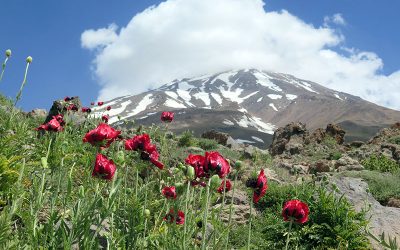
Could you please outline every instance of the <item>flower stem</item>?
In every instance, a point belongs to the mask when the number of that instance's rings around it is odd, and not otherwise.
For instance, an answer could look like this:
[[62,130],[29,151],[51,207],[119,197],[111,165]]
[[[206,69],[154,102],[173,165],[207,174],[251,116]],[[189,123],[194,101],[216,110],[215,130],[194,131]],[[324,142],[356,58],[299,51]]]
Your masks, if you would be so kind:
[[3,76],[6,66],[8,59],[8,57],[6,57],[4,63],[2,65],[2,71],[0,75],[0,83],[1,81],[3,77]]
[[211,177],[208,182],[206,194],[205,200],[204,213],[203,221],[202,236],[202,242],[201,249],[204,250],[206,249],[206,236],[207,220],[208,212],[209,194],[211,182]]
[[16,106],[21,97],[22,93],[22,91],[26,83],[26,81],[28,70],[30,63],[27,63],[25,71],[24,78],[19,91],[16,97],[16,99],[14,105],[15,106]]
[[185,209],[184,213],[186,217],[186,219],[184,223],[184,232],[182,244],[183,249],[186,249],[186,233],[187,227],[188,213],[187,215],[188,207],[188,203],[190,188],[190,181],[188,181],[187,186],[185,202]]
[[288,249],[289,242],[290,238],[289,237],[291,230],[293,222],[293,220],[290,220],[289,229],[288,234],[287,232],[287,237],[285,249],[286,250]]
[[233,208],[233,203],[235,195],[235,190],[237,178],[237,174],[235,174],[235,176],[232,189],[232,196],[230,206],[230,210],[228,222],[228,230],[226,240],[225,249],[228,249],[229,237],[230,231],[230,227],[232,218]]
[[251,233],[252,218],[253,202],[251,199],[250,205],[250,209],[249,224],[248,239],[247,246],[247,250],[250,250]]

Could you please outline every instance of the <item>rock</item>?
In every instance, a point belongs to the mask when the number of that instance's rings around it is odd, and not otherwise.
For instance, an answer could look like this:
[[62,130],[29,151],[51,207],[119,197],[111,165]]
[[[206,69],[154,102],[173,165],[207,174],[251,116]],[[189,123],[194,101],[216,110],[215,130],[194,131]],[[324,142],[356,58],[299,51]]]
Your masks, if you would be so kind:
[[[281,127],[275,130],[270,148],[271,155],[276,155],[283,154],[286,150],[290,155],[290,151],[293,153],[297,153],[301,151],[302,147],[297,144],[304,144],[306,136],[308,138],[308,132],[306,128],[305,124],[299,122],[295,123],[292,122],[284,127]],[[287,148],[286,145],[290,142],[294,144],[290,144]]]
[[68,101],[67,102],[62,99],[54,101],[52,106],[46,118],[45,123],[46,123],[52,119],[52,117],[58,114],[62,114],[64,115],[67,111],[67,107],[72,104],[74,104],[78,110],[77,112],[71,111],[75,113],[76,113],[80,111],[82,107],[82,105],[79,97],[75,96],[77,97],[72,97],[72,100]]
[[310,142],[321,143],[324,139],[326,135],[325,131],[321,128],[316,129],[310,136],[310,139],[309,137]]
[[352,158],[347,155],[343,155],[342,157],[335,162],[335,168],[337,168],[341,166],[352,165],[359,165],[359,162],[356,160]]
[[[400,225],[399,221],[400,215],[400,208],[382,206],[378,201],[376,201],[372,195],[366,191],[369,186],[359,178],[343,177],[335,177],[330,180],[335,183],[339,190],[340,195],[344,194],[350,203],[354,205],[356,211],[360,211],[365,208],[366,203],[371,205],[366,218],[369,219],[369,230],[373,235],[378,236],[384,232],[386,236],[390,236],[392,238],[396,237],[398,242],[400,242]],[[371,239],[370,241],[374,249],[384,249],[375,240]]]
[[345,131],[339,126],[341,125],[335,124],[328,124],[325,131],[326,135],[328,135],[334,138],[335,138],[336,142],[340,145],[341,143],[342,145],[344,141]]
[[393,207],[400,208],[400,199],[392,198],[390,198],[387,204],[388,207]]
[[[214,230],[214,228],[212,224],[208,222],[207,223],[207,224],[205,232],[207,239],[209,239],[212,234]],[[196,241],[197,240],[201,242],[202,240],[202,230],[201,230],[197,233],[196,237]]]
[[362,141],[353,141],[349,143],[350,147],[353,147],[358,148],[364,145],[366,143]]
[[229,136],[227,140],[226,145],[227,147],[232,149],[233,150],[239,150],[243,149],[244,145],[239,143],[230,136]]
[[364,167],[361,165],[359,164],[355,164],[357,165],[349,165],[339,166],[337,169],[338,172],[347,171],[359,171],[364,170]]
[[329,164],[326,160],[320,160],[315,163],[315,165],[313,165],[311,169],[312,171],[317,173],[326,172],[330,172],[331,170]]
[[293,165],[293,167],[291,171],[292,173],[303,174],[307,174],[309,171],[309,166],[301,165]]
[[200,136],[203,138],[212,139],[216,141],[220,144],[225,146],[227,145],[227,141],[229,137],[229,134],[221,132],[219,132],[214,130],[210,130],[205,132]]
[[400,122],[396,122],[395,124],[391,125],[391,128],[394,129],[400,129]]
[[289,152],[290,154],[291,155],[300,154],[300,153],[303,149],[303,144],[300,143],[290,142],[285,145],[285,150]]
[[43,109],[34,109],[26,114],[28,115],[26,116],[31,117],[43,117],[43,118],[47,116],[47,110]]
[[[247,193],[241,190],[236,189],[233,199],[232,218],[232,222],[235,224],[244,224],[248,223],[248,220],[250,216],[250,210],[249,199]],[[233,192],[231,191],[226,193],[225,204],[222,210],[221,216],[221,220],[226,223],[229,221],[229,216],[230,210],[229,210],[232,199]],[[213,208],[219,210],[221,206],[222,200],[222,195],[216,202]],[[252,213],[253,217],[257,212],[253,207]]]

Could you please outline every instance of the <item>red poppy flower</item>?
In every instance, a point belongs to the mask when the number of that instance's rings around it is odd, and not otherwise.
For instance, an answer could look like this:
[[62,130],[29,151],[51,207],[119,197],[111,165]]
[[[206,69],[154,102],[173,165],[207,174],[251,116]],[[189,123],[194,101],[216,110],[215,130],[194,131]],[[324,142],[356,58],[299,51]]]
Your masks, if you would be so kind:
[[162,111],[161,117],[161,121],[164,122],[172,122],[172,121],[174,118],[174,114],[175,113],[171,112],[164,111],[163,113]]
[[205,177],[204,167],[205,157],[201,155],[199,155],[189,154],[187,158],[185,159],[185,163],[190,165],[194,168],[196,177],[199,178]]
[[103,122],[108,123],[109,117],[108,115],[103,115],[101,119],[103,120],[101,121],[105,121]]
[[262,169],[259,174],[257,180],[255,187],[254,186],[253,201],[254,203],[258,203],[258,202],[265,194],[268,187],[267,183],[267,179],[264,173],[264,169]]
[[199,185],[203,187],[206,187],[207,185],[204,181],[200,182],[201,181],[194,181],[196,180],[190,182],[191,186],[195,186]]
[[125,149],[128,150],[133,150],[135,151],[140,150],[144,150],[146,145],[149,144],[150,144],[150,138],[148,134],[143,134],[141,135],[137,135],[132,138],[125,141]]
[[222,194],[224,191],[224,183],[225,185],[225,192],[229,192],[231,190],[232,186],[231,182],[228,178],[225,183],[225,181],[222,181],[220,186],[218,187],[217,192]]
[[53,116],[53,119],[55,119],[59,122],[61,126],[64,126],[65,125],[65,121],[63,119],[63,115],[62,114],[58,114],[55,116]]
[[309,209],[308,205],[299,200],[289,200],[291,201],[287,201],[283,207],[282,214],[284,221],[288,221],[292,220],[295,222],[302,224],[308,221]]
[[93,106],[96,104],[93,102],[91,102],[90,105]]
[[177,197],[176,188],[174,186],[170,186],[170,187],[167,186],[162,189],[162,194],[168,199],[176,199]]
[[184,224],[185,220],[185,215],[183,211],[179,210],[177,214],[175,214],[173,209],[170,209],[169,213],[164,217],[164,220],[170,222],[168,223],[173,223],[175,221],[177,225],[181,225]]
[[115,173],[116,169],[116,167],[113,161],[114,160],[110,160],[105,156],[99,153],[98,153],[96,157],[96,160],[94,168],[92,174],[92,176],[96,176],[102,178],[102,179],[111,180],[113,177]]
[[91,109],[87,107],[84,107],[80,110],[84,113],[91,113]]
[[67,101],[73,100],[69,97],[67,95],[64,99],[65,102],[69,102]]
[[230,166],[227,160],[217,152],[206,152],[205,155],[204,171],[208,173],[209,172],[216,172],[220,178],[224,178],[230,171]]
[[105,103],[103,102],[99,102],[97,103],[99,107],[100,106],[101,106]]
[[98,127],[88,132],[83,139],[83,142],[88,142],[93,145],[99,145],[99,143],[102,147],[105,140],[107,142],[106,143],[105,147],[109,147],[112,142],[117,139],[121,132],[122,131],[118,131],[108,125],[109,124],[102,123],[98,125]]
[[67,110],[78,111],[78,109],[75,104],[70,104],[67,108]]
[[49,131],[58,132],[63,130],[63,128],[57,119],[53,116],[53,120],[52,118],[48,123],[44,124],[43,124],[34,130],[40,131],[38,130],[42,130]]
[[106,109],[107,111],[111,110],[111,106],[107,106]]

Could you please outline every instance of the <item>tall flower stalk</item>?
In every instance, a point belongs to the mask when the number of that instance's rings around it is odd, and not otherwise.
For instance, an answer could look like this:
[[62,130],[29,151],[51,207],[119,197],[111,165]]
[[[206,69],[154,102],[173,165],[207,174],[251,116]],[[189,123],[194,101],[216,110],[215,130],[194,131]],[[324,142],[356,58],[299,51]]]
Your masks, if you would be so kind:
[[2,71],[0,75],[0,83],[3,77],[7,62],[11,55],[11,51],[9,48],[5,53],[6,57],[2,65]]
[[32,62],[32,57],[30,56],[28,56],[26,60],[26,67],[25,71],[24,78],[19,91],[16,97],[15,104],[14,102],[14,106],[16,106],[21,97],[23,89],[26,83],[27,75],[29,67],[29,66]]

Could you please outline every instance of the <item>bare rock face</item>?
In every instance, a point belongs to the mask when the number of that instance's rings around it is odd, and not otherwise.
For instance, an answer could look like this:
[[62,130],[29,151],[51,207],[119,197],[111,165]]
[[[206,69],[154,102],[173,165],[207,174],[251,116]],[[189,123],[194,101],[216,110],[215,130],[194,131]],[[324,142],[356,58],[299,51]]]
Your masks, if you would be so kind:
[[54,101],[52,106],[46,118],[45,122],[47,122],[51,120],[53,116],[55,116],[59,114],[63,114],[63,115],[67,112],[67,108],[71,105],[74,105],[76,110],[81,110],[82,106],[80,99],[77,95],[76,97],[71,97],[69,101],[66,101],[63,99],[58,100]]
[[[370,220],[369,229],[373,235],[378,236],[384,232],[386,236],[390,236],[392,238],[397,238],[397,242],[400,242],[400,225],[399,221],[400,215],[400,208],[383,206],[377,201],[374,198],[371,194],[367,192],[368,184],[358,178],[344,177],[340,177],[331,179],[336,185],[341,193],[347,198],[350,203],[354,205],[357,212],[365,208],[365,204],[370,204],[371,206],[369,211],[367,217],[371,216]],[[382,249],[384,248],[371,238],[371,243],[374,249]],[[385,241],[388,241],[387,237]]]
[[387,206],[392,207],[400,208],[400,199],[392,198],[390,198],[387,204]]
[[270,147],[270,151],[271,155],[279,155],[285,153],[283,152],[287,152],[290,154],[297,154],[301,152],[305,140],[308,135],[308,132],[304,123],[299,122],[295,123],[292,122],[284,127],[279,127],[274,133],[273,139],[272,143]]
[[227,141],[229,137],[229,134],[221,132],[219,132],[215,130],[210,130],[205,132],[200,136],[203,138],[212,139],[216,141],[220,144],[225,146],[227,145]]
[[333,124],[328,124],[325,131],[326,135],[328,135],[334,138],[338,144],[343,144],[344,140],[345,133],[347,133],[339,126],[341,125]]
[[28,115],[30,117],[43,117],[43,118],[47,116],[47,111],[44,109],[33,109],[32,111],[28,112],[27,116]]

